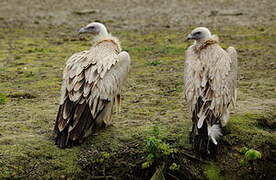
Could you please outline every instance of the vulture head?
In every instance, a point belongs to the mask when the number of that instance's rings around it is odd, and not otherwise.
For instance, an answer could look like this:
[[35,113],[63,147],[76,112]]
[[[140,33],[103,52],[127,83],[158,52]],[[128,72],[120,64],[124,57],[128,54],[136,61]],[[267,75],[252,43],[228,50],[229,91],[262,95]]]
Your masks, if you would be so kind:
[[211,36],[211,33],[208,28],[203,27],[199,27],[195,29],[188,35],[186,40],[194,40],[198,42],[202,42],[206,40],[207,39],[211,38],[212,34]]
[[104,36],[108,35],[108,33],[106,28],[103,24],[96,22],[92,22],[94,23],[91,23],[84,27],[79,30],[79,34],[88,33],[88,34],[97,35],[95,36],[99,35]]

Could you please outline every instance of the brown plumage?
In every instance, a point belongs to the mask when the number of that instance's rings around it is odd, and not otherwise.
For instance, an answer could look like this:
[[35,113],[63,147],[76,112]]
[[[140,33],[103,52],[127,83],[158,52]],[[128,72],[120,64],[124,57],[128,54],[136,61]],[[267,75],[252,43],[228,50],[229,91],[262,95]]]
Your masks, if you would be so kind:
[[206,28],[196,28],[187,38],[196,40],[195,44],[189,47],[186,53],[184,76],[185,86],[185,97],[190,106],[192,114],[193,128],[191,135],[191,142],[195,150],[204,154],[211,153],[212,147],[216,147],[218,138],[222,135],[220,128],[221,126],[225,126],[229,118],[229,105],[231,102],[235,105],[236,98],[237,76],[237,52],[233,47],[229,47],[226,51],[221,48],[218,43],[218,38],[210,33],[210,31]]
[[61,90],[61,99],[54,129],[56,136],[56,144],[62,148],[82,143],[85,137],[91,134],[93,129],[98,128],[105,127],[111,123],[112,109],[116,99],[120,98],[120,93],[122,86],[126,79],[130,66],[130,58],[127,52],[121,52],[120,42],[114,37],[107,33],[106,28],[101,23],[92,23],[81,29],[80,32],[88,32],[96,34],[95,41],[90,50],[80,52],[73,55],[69,58],[64,69],[63,76],[63,80]]

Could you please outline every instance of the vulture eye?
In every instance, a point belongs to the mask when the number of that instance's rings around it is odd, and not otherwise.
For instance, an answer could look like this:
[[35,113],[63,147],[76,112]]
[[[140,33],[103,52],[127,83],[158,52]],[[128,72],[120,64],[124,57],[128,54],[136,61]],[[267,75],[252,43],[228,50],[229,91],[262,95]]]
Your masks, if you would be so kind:
[[91,26],[88,28],[92,29],[95,29],[95,26]]
[[195,35],[200,35],[201,34],[200,30],[199,32],[196,32]]

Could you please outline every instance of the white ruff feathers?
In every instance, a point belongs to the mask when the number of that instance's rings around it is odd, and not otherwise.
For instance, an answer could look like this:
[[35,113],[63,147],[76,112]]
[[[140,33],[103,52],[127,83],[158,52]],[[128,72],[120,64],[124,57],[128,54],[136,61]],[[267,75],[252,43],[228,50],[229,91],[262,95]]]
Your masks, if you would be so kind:
[[211,126],[208,126],[208,135],[210,139],[211,137],[211,139],[216,146],[218,144],[217,141],[220,137],[221,136],[222,136],[221,130],[219,126],[220,125],[215,125]]

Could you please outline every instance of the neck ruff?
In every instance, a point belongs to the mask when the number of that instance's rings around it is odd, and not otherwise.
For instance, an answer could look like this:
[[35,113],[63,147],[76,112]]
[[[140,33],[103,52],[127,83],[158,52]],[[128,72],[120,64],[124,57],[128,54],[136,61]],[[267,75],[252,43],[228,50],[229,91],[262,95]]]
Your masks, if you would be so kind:
[[201,44],[197,47],[195,49],[196,53],[198,53],[202,50],[206,48],[211,45],[218,43],[218,41],[213,39],[208,39],[210,40],[207,40]]
[[110,35],[106,37],[102,37],[96,40],[94,44],[94,46],[96,46],[100,44],[105,42],[109,42],[115,45],[116,47],[116,51],[120,52],[121,50],[121,48],[120,43],[118,39]]

